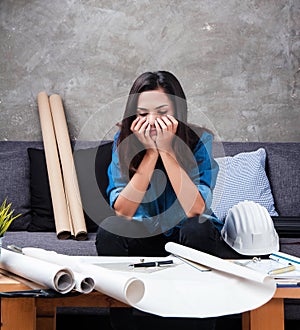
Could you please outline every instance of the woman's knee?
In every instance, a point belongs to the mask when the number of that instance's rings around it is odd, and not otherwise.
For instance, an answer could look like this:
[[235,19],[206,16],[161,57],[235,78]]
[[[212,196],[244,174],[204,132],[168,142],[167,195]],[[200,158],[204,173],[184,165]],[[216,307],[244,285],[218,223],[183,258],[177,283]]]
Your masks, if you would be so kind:
[[186,220],[180,230],[179,243],[184,245],[207,253],[214,254],[216,253],[216,246],[217,230],[211,221],[200,217],[195,217]]
[[127,238],[125,237],[119,236],[112,233],[100,227],[99,227],[97,232],[95,244],[96,244],[96,249],[99,256],[127,256],[128,254],[128,245]]

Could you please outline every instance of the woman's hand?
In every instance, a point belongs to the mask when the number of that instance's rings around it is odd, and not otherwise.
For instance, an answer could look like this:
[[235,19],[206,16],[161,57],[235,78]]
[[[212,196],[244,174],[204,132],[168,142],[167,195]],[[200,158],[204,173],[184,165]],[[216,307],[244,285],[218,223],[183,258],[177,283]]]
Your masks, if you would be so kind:
[[140,142],[144,145],[145,149],[157,151],[157,148],[155,142],[152,138],[150,134],[151,127],[149,122],[148,122],[147,118],[143,118],[137,117],[132,123],[131,127],[130,128],[131,130]]
[[172,116],[170,115],[166,115],[168,116],[163,116],[156,119],[155,122],[155,126],[157,133],[156,141],[156,145],[159,151],[172,151],[172,141],[177,130],[178,125],[178,121]]

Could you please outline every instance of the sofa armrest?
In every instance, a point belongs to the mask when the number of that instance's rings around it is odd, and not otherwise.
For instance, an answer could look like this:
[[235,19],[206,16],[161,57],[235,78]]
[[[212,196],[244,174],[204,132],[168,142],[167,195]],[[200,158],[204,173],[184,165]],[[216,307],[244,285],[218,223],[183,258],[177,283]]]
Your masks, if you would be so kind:
[[272,216],[275,228],[280,238],[285,237],[290,237],[299,238],[300,236],[300,217],[279,216]]

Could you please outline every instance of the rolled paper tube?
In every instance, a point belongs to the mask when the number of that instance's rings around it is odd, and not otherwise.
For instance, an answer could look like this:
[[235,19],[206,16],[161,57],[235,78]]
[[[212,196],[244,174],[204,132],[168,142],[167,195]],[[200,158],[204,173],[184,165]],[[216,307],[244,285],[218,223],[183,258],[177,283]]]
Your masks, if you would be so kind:
[[93,278],[85,274],[78,272],[82,270],[78,263],[69,257],[71,256],[59,254],[54,251],[45,250],[40,248],[24,247],[26,248],[22,248],[22,253],[27,256],[41,260],[47,261],[47,262],[67,267],[71,269],[74,275],[75,285],[75,290],[82,293],[90,293],[95,287],[95,282]]
[[72,219],[71,215],[70,208],[67,196],[66,194],[67,209],[68,211],[68,219],[70,226],[71,236],[74,236],[74,231]]
[[67,267],[55,264],[27,256],[22,254],[9,251],[5,249],[1,249],[1,261],[0,266],[4,269],[34,282],[52,289],[63,294],[70,292],[74,288],[75,284],[73,272]]
[[61,98],[57,93],[50,96],[50,105],[56,137],[62,169],[64,183],[66,195],[70,211],[75,238],[79,240],[83,240],[87,238],[87,232],[80,194],[76,171],[69,136],[66,119]]
[[207,267],[213,269],[233,275],[247,279],[250,279],[254,281],[263,283],[272,280],[270,276],[267,276],[267,274],[261,273],[246,267],[242,267],[239,265],[227,261],[217,257],[195,249],[176,243],[172,242],[168,242],[165,246],[165,250],[170,253],[178,257],[182,260],[186,259],[189,261],[191,261]]
[[48,96],[45,92],[40,92],[37,97],[39,114],[42,133],[47,169],[49,180],[50,190],[57,236],[60,239],[66,239],[70,237],[71,231],[68,215],[67,203],[64,188],[56,141],[52,118],[50,108]]
[[[132,276],[134,274],[129,274],[129,275],[104,268],[97,265],[90,264],[83,262],[78,258],[74,258],[67,255],[58,254],[54,251],[50,251],[39,248],[29,247],[25,247],[21,249],[24,255],[54,263],[65,266],[71,269],[74,274],[76,285],[75,289],[79,291],[78,284],[81,283],[77,274],[88,275],[93,281],[96,290],[100,291],[110,296],[127,304],[133,305],[139,302],[143,297],[145,293],[145,286],[143,281]],[[83,288],[89,289],[85,282]]]
[[93,278],[77,272],[74,272],[75,288],[75,290],[81,293],[87,294],[93,291],[95,287],[95,282]]
[[91,264],[83,263],[84,271],[92,277],[95,282],[95,290],[99,291],[112,297],[126,304],[133,306],[138,303],[142,300],[145,294],[145,285],[144,281],[139,278],[135,277],[130,274],[110,270],[100,266]]

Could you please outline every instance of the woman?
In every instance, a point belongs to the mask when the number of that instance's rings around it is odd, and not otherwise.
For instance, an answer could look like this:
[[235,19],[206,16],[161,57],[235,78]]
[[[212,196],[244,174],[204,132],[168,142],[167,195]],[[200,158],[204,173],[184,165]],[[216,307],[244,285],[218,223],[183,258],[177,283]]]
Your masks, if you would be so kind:
[[180,83],[173,74],[165,71],[158,72],[146,72],[138,77],[131,88],[124,115],[119,131],[115,137],[111,164],[108,170],[109,184],[107,190],[111,205],[121,217],[117,219],[108,219],[101,226],[98,231],[96,244],[99,255],[150,255],[154,256],[165,255],[164,245],[168,241],[174,241],[204,251],[215,254],[214,247],[215,228],[220,229],[222,225],[221,221],[211,212],[210,207],[213,189],[218,171],[218,167],[211,154],[213,137],[209,131],[187,124],[187,107],[186,98]]
[[204,129],[187,124],[187,104],[185,95],[177,78],[168,71],[145,72],[136,79],[130,91],[123,119],[118,132],[115,137],[111,163],[108,170],[109,183],[107,191],[111,205],[118,216],[108,219],[101,224],[97,234],[96,245],[99,256],[167,256],[164,246],[169,240],[209,253],[215,254],[217,235],[223,223],[210,210],[213,189],[219,167],[212,157],[212,134]]

